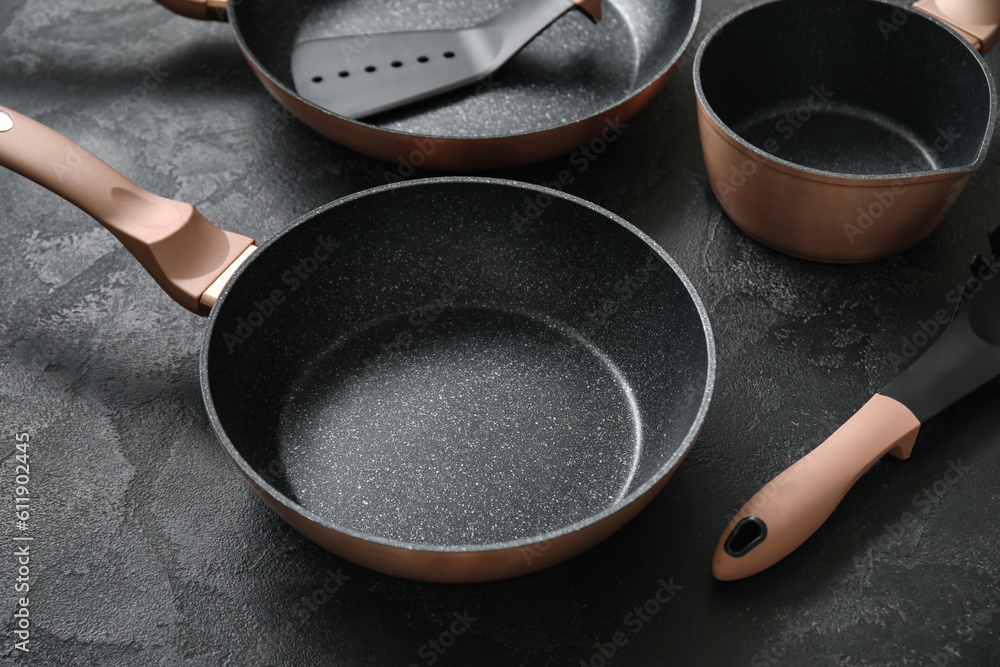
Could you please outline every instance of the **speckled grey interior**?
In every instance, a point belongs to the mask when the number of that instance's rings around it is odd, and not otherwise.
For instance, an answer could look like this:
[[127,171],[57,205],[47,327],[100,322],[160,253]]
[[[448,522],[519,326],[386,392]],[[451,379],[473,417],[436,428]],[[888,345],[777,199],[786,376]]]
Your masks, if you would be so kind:
[[[679,58],[689,38],[699,4],[694,0],[603,0],[603,20],[595,25],[580,11],[572,11],[555,22],[486,82],[433,99],[367,119],[366,123],[393,130],[431,136],[468,138],[513,135],[558,127],[601,112],[625,100],[652,83]],[[359,34],[360,59],[364,57],[364,34],[404,30],[470,27],[523,0],[421,0],[305,0],[295,3],[243,2],[231,9],[238,34],[261,65],[292,92],[291,51],[297,41],[313,38]]]
[[[250,261],[219,307],[207,350],[207,397],[232,445],[264,481],[329,525],[388,540],[428,545],[486,545],[532,537],[580,521],[615,505],[658,475],[662,466],[677,457],[698,417],[709,373],[709,352],[702,320],[686,285],[648,242],[598,209],[529,189],[480,181],[438,181],[380,192],[335,205],[292,227]],[[277,288],[286,300],[272,309],[260,302]],[[325,261],[302,261],[334,246],[338,246]]]
[[796,164],[828,172],[863,175],[905,174],[936,169],[965,168],[979,160],[992,133],[994,106],[991,81],[982,61],[966,43],[921,14],[904,11],[896,5],[868,0],[780,0],[743,12],[709,36],[698,55],[695,74],[705,101],[721,122],[753,146]]

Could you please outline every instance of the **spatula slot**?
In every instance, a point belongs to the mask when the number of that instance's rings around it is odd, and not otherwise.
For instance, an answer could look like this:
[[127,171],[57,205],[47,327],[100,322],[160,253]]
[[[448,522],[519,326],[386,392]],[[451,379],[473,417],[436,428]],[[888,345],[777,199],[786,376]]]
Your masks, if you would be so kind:
[[[311,82],[319,84],[325,80],[322,75],[315,75],[310,78]],[[390,67],[398,69],[404,66],[403,61],[395,60],[390,63]],[[363,68],[366,73],[374,73],[378,69],[376,65],[368,65]],[[447,51],[442,54],[444,58],[451,59],[456,58],[456,53],[452,51]],[[429,56],[423,55],[416,58],[416,61],[420,63],[426,63],[430,61]],[[341,78],[346,78],[350,76],[350,71],[346,70],[341,70],[336,75]]]

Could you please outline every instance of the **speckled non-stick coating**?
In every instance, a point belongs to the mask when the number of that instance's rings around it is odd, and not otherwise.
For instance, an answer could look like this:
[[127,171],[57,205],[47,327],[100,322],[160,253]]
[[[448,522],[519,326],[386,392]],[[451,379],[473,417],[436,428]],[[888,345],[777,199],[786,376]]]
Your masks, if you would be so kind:
[[936,170],[972,171],[983,161],[994,129],[996,106],[993,80],[983,60],[968,43],[935,19],[882,0],[776,0],[745,9],[716,26],[704,40],[695,59],[694,74],[697,93],[718,124],[743,142],[769,153],[783,163],[808,171],[856,178],[905,177]]
[[[363,121],[386,130],[433,137],[474,138],[519,135],[563,126],[601,113],[631,98],[663,76],[681,56],[692,35],[700,7],[698,0],[603,0],[603,20],[595,26],[581,11],[572,11],[555,22],[486,82]],[[522,0],[307,0],[296,2],[245,1],[231,5],[230,12],[239,38],[258,63],[291,92],[295,91],[290,72],[292,48],[298,41],[325,36],[359,35],[359,64],[364,58],[364,34],[420,29],[467,28],[494,16]]]
[[216,307],[203,352],[202,384],[209,414],[225,446],[253,480],[283,504],[335,530],[383,543],[444,550],[468,550],[529,542],[537,536],[574,530],[613,512],[646,492],[679,462],[694,439],[708,404],[714,370],[714,352],[706,313],[687,280],[666,254],[635,228],[594,205],[535,186],[485,179],[433,179],[383,187],[341,200],[298,221],[260,249],[230,283]]

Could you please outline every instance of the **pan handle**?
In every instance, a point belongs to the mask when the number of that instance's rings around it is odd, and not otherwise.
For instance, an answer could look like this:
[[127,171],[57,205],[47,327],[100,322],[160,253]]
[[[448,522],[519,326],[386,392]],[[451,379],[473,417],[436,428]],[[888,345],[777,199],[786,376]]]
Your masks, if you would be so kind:
[[202,216],[193,205],[159,197],[140,188],[95,156],[59,133],[21,114],[0,106],[0,165],[26,177],[65,199],[93,217],[113,234],[133,255],[169,296],[192,312],[205,315],[206,308],[199,303],[206,291],[253,243],[252,239],[220,229]]
[[154,0],[176,14],[195,19],[225,21],[227,20],[227,0]]
[[1000,34],[1000,0],[920,0],[913,5],[913,9],[926,13],[947,23],[984,55],[992,48]]
[[729,523],[718,543],[713,561],[713,573],[718,580],[731,580],[746,577],[766,569],[796,549],[824,523],[853,485],[874,463],[887,453],[904,459],[909,457],[921,423],[901,402],[877,393],[857,413],[819,446],[772,480],[746,503]]

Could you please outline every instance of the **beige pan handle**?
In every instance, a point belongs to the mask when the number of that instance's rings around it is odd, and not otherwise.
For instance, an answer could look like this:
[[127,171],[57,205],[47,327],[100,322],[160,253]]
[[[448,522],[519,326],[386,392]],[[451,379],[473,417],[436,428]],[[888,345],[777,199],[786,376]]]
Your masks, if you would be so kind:
[[1000,33],[1000,0],[920,0],[913,5],[914,9],[931,15],[947,23],[983,54],[987,53],[995,44]]
[[190,18],[205,20],[212,20],[227,21],[226,7],[228,0],[155,0],[160,4],[175,13]]
[[220,229],[206,219],[190,204],[167,199],[143,190],[95,156],[59,133],[10,109],[0,106],[0,165],[27,177],[88,213],[112,233],[137,259],[169,296],[193,313],[206,314],[213,302],[202,304],[202,297],[213,283],[253,247],[252,239]]
[[904,459],[910,456],[920,423],[910,410],[894,399],[877,394],[850,419],[818,447],[776,477],[748,501],[730,522],[718,543],[713,561],[713,574],[720,580],[740,579],[762,571],[795,550],[824,523],[856,481],[877,461],[887,453]]

